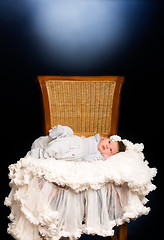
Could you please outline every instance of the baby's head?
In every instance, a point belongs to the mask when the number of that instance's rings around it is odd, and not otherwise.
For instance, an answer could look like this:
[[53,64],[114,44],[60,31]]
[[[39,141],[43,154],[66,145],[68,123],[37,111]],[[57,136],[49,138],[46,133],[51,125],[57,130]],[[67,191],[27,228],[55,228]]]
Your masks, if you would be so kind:
[[98,145],[98,149],[104,158],[105,160],[109,157],[113,155],[118,153],[119,152],[124,152],[126,149],[126,147],[119,136],[114,135],[109,138],[104,138],[100,141]]

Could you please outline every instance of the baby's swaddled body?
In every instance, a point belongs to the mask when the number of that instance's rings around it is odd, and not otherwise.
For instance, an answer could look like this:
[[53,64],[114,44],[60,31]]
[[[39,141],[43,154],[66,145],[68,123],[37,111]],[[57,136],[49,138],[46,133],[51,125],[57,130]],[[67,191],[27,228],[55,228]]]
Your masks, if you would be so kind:
[[87,138],[74,135],[72,129],[68,127],[59,125],[50,131],[50,132],[49,136],[43,137],[41,137],[34,142],[32,146],[31,151],[27,154],[35,158],[46,158],[44,159],[50,158],[54,158],[58,160],[79,161],[89,161],[104,160],[103,156],[101,154],[98,149],[98,144],[101,140],[99,133],[95,135]]

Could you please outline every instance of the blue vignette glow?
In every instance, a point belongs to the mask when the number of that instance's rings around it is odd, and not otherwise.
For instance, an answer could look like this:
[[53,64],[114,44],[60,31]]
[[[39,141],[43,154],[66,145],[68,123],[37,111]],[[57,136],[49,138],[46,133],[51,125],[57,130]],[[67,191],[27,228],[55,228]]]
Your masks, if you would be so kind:
[[[148,1],[132,0],[52,0],[18,0],[17,6],[11,6],[11,12],[15,12],[15,16],[22,15],[26,16],[26,28],[28,28],[28,37],[32,43],[32,48],[33,54],[37,60],[49,65],[58,64],[62,64],[68,67],[75,66],[82,64],[91,67],[104,61],[104,57],[106,57],[110,63],[116,58],[118,58],[128,47],[135,45],[139,41],[147,28],[150,17],[150,12],[148,8]],[[13,3],[9,0],[6,0],[6,6],[8,2]],[[13,13],[13,16],[8,15],[9,18],[15,17]]]

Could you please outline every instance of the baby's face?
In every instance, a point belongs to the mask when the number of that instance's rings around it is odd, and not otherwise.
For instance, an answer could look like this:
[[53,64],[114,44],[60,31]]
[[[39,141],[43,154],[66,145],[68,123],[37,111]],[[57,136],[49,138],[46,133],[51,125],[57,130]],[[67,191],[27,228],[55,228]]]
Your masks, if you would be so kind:
[[114,155],[114,154],[118,153],[118,142],[113,141],[108,138],[101,140],[98,145],[98,149],[104,158],[105,160],[110,156]]

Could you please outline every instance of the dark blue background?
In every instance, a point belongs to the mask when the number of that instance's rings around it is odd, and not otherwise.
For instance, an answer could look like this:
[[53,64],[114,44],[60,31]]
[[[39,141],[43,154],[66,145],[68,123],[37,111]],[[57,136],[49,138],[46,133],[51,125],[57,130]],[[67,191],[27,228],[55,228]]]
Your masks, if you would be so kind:
[[161,168],[161,153],[162,149],[160,145],[163,127],[162,123],[163,111],[163,37],[163,6],[162,1],[142,0],[62,0],[6,0],[0,2],[0,45],[1,69],[0,73],[1,87],[1,139],[5,143],[1,149],[3,153],[2,159],[1,176],[2,188],[1,201],[2,205],[0,231],[1,239],[13,239],[6,233],[8,209],[2,206],[4,198],[9,193],[8,180],[7,176],[8,172],[7,166],[23,157],[29,149],[33,140],[43,134],[43,115],[40,90],[36,80],[36,75],[125,75],[125,83],[123,87],[121,102],[119,128],[119,135],[134,142],[143,142],[145,146],[144,154],[152,167],[156,166],[160,171],[154,181],[159,188],[149,195],[150,203],[146,204],[153,208],[148,216],[144,216],[128,225],[128,239],[156,239],[156,231],[160,224],[161,212]]

